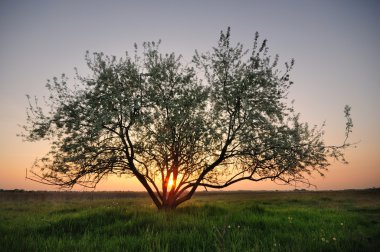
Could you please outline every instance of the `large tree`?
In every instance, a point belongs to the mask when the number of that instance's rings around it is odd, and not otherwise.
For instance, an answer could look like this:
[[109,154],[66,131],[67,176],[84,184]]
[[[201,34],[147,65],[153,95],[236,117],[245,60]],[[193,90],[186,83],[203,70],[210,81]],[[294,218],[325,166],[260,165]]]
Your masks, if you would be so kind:
[[294,64],[292,59],[282,70],[277,68],[278,58],[277,54],[272,60],[268,53],[267,40],[259,41],[259,35],[255,35],[252,48],[246,51],[241,44],[231,45],[229,27],[226,32],[221,32],[217,46],[204,55],[196,52],[191,64],[185,64],[174,54],[160,54],[159,43],[149,42],[143,44],[143,52],[139,54],[137,47],[132,57],[127,53],[124,58],[109,57],[100,53],[86,54],[86,61],[92,75],[83,77],[78,74],[72,85],[68,85],[68,77],[54,78],[45,85],[51,93],[42,106],[36,100],[30,99],[24,137],[31,141],[46,139],[51,140],[51,151],[43,158],[37,161],[32,169],[33,179],[43,183],[71,188],[76,184],[93,188],[103,178],[112,174],[134,176],[144,187],[157,207],[161,209],[171,209],[190,199],[198,188],[224,188],[243,180],[255,181],[268,180],[287,184],[298,183],[308,183],[307,176],[313,173],[323,174],[329,164],[330,157],[344,161],[343,150],[350,145],[346,141],[352,127],[349,107],[345,108],[346,122],[346,139],[341,146],[326,146],[323,139],[323,127],[309,127],[307,123],[302,123],[287,99],[288,88],[292,85],[289,74]]

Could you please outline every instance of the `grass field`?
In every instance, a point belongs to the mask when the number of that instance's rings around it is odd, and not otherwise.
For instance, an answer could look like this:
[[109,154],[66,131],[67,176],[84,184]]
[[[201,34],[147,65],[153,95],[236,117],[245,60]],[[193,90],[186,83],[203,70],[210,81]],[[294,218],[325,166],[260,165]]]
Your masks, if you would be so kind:
[[198,193],[194,199],[171,212],[157,211],[146,196],[140,193],[93,193],[15,192],[0,192],[0,251],[221,251],[380,251],[380,190],[364,190],[360,191],[317,192],[251,192],[207,193]]

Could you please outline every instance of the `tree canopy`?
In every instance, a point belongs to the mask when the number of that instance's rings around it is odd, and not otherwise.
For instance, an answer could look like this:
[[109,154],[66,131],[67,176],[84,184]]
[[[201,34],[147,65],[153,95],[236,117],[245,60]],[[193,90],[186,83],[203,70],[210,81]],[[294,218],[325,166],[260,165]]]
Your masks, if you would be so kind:
[[324,141],[323,125],[311,127],[301,121],[286,97],[292,84],[289,74],[295,64],[293,59],[282,69],[278,67],[278,54],[273,59],[268,53],[267,40],[260,41],[256,32],[252,47],[246,51],[241,43],[231,45],[230,28],[221,33],[218,43],[209,53],[196,52],[191,62],[184,64],[181,55],[159,53],[160,42],[148,42],[143,44],[143,53],[135,46],[135,53],[121,58],[106,56],[102,53],[86,53],[86,62],[92,74],[85,77],[77,74],[75,80],[70,82],[65,75],[47,82],[46,86],[50,93],[44,100],[46,104],[40,105],[37,98],[29,100],[28,114],[23,136],[30,141],[45,139],[51,140],[51,151],[43,158],[38,160],[32,169],[33,179],[43,183],[71,188],[76,184],[93,188],[103,178],[111,174],[134,176],[143,185],[158,208],[173,208],[190,199],[199,187],[212,188],[223,188],[243,180],[259,181],[268,179],[280,183],[308,183],[307,176],[313,173],[323,174],[327,169],[330,157],[344,161],[343,150],[350,145],[346,141],[353,126],[349,107],[345,106],[346,126],[346,138],[341,146],[327,146]]

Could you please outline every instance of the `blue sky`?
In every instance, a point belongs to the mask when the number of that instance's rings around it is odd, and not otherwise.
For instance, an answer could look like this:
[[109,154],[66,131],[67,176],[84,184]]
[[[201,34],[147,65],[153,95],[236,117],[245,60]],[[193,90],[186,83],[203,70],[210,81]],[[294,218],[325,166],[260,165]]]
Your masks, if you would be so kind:
[[[41,96],[46,93],[44,86],[47,79],[65,72],[69,77],[75,75],[73,67],[78,67],[80,73],[87,74],[84,58],[85,50],[102,52],[123,57],[125,50],[132,51],[133,43],[162,39],[162,51],[181,53],[188,62],[195,50],[206,51],[216,44],[220,31],[231,25],[233,41],[242,43],[248,47],[253,43],[254,32],[259,31],[261,38],[268,38],[271,54],[280,54],[280,63],[295,57],[296,64],[291,76],[295,83],[288,96],[295,101],[295,106],[302,119],[313,124],[320,124],[326,121],[326,143],[340,144],[344,137],[344,127],[343,108],[345,104],[351,104],[354,123],[353,141],[360,141],[358,148],[347,151],[348,166],[333,162],[325,179],[316,178],[311,180],[321,189],[362,188],[380,186],[380,118],[379,107],[380,83],[378,75],[380,71],[380,28],[380,1],[195,1],[6,1],[2,0],[0,7],[0,188],[47,189],[24,179],[25,169],[31,167],[35,158],[40,157],[48,150],[48,143],[25,143],[15,135],[21,131],[17,125],[25,122],[26,94]],[[139,188],[135,183],[116,179],[110,179],[100,185],[99,189],[112,190],[134,190]],[[283,189],[270,183],[236,185],[235,189]]]

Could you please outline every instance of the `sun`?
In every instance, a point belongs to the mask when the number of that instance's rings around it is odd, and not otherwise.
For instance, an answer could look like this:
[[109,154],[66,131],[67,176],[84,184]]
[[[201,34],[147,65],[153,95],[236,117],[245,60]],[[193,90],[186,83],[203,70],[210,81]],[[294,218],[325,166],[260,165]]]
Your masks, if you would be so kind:
[[174,183],[172,175],[171,175],[168,182],[168,189],[171,189]]

